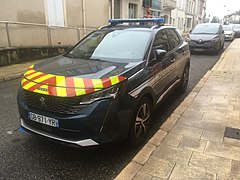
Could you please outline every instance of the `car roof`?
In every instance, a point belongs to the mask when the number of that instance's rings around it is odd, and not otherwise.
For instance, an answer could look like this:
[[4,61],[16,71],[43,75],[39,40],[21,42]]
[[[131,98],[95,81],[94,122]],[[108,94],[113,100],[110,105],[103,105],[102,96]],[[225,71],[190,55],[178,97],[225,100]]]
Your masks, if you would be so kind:
[[122,30],[126,29],[130,30],[143,31],[156,31],[160,29],[167,29],[171,28],[172,29],[176,29],[176,27],[168,25],[169,26],[161,25],[148,26],[140,25],[135,26],[133,25],[119,25],[115,26],[107,26],[99,29],[102,30],[108,30],[106,29],[113,30]]
[[[110,19],[109,22],[110,24],[106,26],[100,27],[99,30],[105,29],[120,30],[126,29],[140,31],[156,31],[160,29],[171,28],[176,29],[176,27],[168,25],[169,26],[164,26],[164,19],[162,18],[146,18],[144,19]],[[125,24],[123,23],[128,23],[130,24]],[[153,23],[151,26],[150,23]]]

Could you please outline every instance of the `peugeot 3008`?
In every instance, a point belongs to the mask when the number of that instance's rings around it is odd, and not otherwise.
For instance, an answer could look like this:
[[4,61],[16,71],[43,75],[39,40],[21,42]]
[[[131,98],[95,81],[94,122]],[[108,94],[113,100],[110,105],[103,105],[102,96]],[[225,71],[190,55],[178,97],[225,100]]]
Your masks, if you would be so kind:
[[[18,93],[17,99],[20,116],[21,126],[24,130],[59,142],[73,145],[84,146],[100,145],[118,140],[126,139],[133,145],[141,144],[147,138],[147,133],[150,127],[149,124],[153,110],[162,100],[173,89],[183,92],[187,89],[190,63],[190,54],[188,44],[182,40],[182,38],[175,27],[161,25],[163,21],[163,18],[151,19],[110,20],[110,24],[91,33],[63,55],[47,59],[38,64],[30,66],[23,76]],[[148,25],[153,22],[155,25]]]

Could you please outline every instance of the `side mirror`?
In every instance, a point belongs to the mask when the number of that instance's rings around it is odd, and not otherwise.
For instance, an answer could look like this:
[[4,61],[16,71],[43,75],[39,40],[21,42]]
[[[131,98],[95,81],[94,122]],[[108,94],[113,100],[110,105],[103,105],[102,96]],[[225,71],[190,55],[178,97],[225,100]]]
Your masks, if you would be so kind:
[[155,49],[156,57],[157,61],[160,61],[166,56],[167,52],[166,51],[161,49],[157,49],[156,51]]
[[192,30],[190,30],[189,32],[191,35],[192,31]]

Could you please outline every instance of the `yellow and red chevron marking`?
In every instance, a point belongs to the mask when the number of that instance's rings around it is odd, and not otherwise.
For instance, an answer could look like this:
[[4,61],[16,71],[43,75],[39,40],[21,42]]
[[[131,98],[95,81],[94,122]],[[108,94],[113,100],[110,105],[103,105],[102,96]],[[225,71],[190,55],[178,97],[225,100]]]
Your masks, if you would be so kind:
[[34,66],[33,65],[29,67],[27,71],[24,75],[24,77],[21,83],[23,89],[34,92],[53,96],[66,97],[71,97],[78,96],[95,92],[100,90],[117,84],[126,79],[125,77],[121,76],[114,76],[107,78],[98,79],[80,78],[71,77],[63,76],[59,76],[51,74],[47,74],[40,72],[38,72],[34,70]]

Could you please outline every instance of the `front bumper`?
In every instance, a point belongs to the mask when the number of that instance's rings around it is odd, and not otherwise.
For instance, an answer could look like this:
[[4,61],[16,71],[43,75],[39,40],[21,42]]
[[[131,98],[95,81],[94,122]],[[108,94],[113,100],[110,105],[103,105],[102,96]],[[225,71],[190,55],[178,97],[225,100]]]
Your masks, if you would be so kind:
[[[120,106],[119,100],[115,99],[108,99],[97,101],[89,105],[82,109],[76,114],[60,114],[48,112],[43,110],[31,107],[25,104],[25,103],[18,94],[18,107],[20,115],[21,127],[25,130],[30,132],[47,138],[53,140],[55,140],[61,143],[80,146],[88,146],[99,145],[108,143],[126,138],[128,131],[130,123],[130,118],[132,110],[128,107]],[[28,118],[28,112],[32,112],[49,117],[59,120],[59,127],[53,127],[33,121]]]
[[207,52],[216,51],[218,48],[218,44],[219,44],[218,40],[217,42],[208,41],[200,43],[198,43],[192,40],[193,41],[187,42],[189,43],[189,47],[191,51],[197,51],[202,52],[209,51]]
[[28,125],[24,122],[22,118],[20,118],[21,127],[25,130],[42,136],[48,138],[61,142],[68,144],[73,144],[79,146],[90,146],[99,145],[98,143],[91,139],[80,140],[80,141],[75,140],[71,140],[54,135],[40,130],[34,128]]
[[225,36],[225,40],[233,40],[234,36],[233,34],[226,34]]

